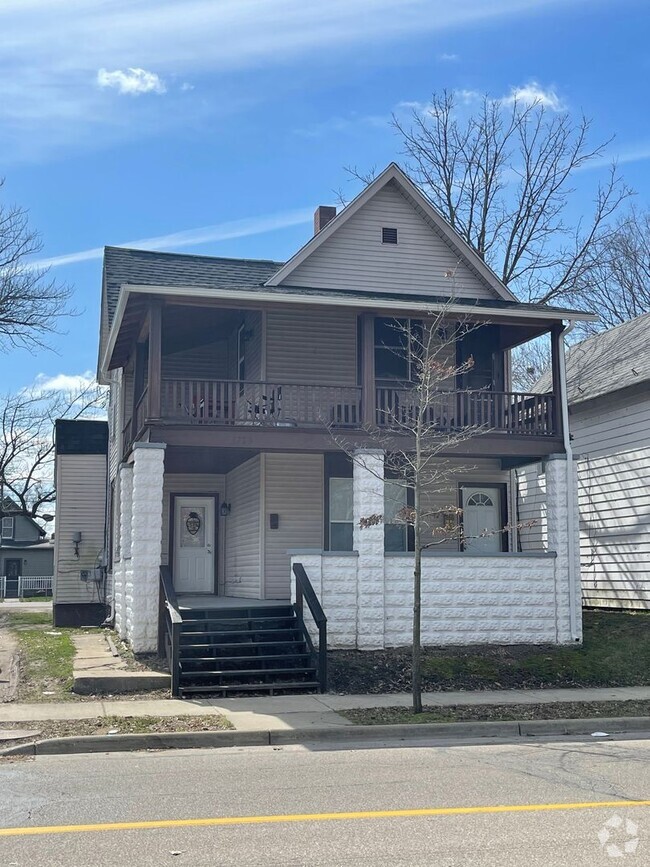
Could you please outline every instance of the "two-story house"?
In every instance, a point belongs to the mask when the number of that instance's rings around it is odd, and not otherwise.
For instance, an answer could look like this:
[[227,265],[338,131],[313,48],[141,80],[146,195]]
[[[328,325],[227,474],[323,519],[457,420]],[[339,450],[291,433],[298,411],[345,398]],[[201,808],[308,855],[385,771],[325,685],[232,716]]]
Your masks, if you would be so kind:
[[21,511],[17,504],[9,497],[4,497],[0,503],[0,597],[14,598],[20,596],[24,589],[27,594],[50,592],[52,585],[53,563],[53,543],[47,539],[45,530],[30,516]]
[[[394,163],[338,214],[330,207],[317,208],[313,236],[287,263],[105,248],[98,377],[111,388],[109,458],[109,541],[116,627],[138,652],[152,651],[164,643],[180,694],[201,690],[303,686],[314,681],[308,642],[290,604],[297,563],[327,617],[328,646],[370,649],[410,643],[413,559],[409,534],[382,524],[360,530],[362,516],[385,513],[384,456],[368,430],[382,427],[382,407],[408,398],[409,377],[390,345],[388,325],[396,320],[421,322],[442,309],[449,318],[468,317],[485,326],[458,342],[457,358],[474,358],[474,367],[450,387],[468,413],[476,403],[487,408],[491,429],[445,456],[462,466],[455,493],[466,517],[495,532],[477,535],[461,550],[454,540],[426,554],[423,581],[423,640],[425,644],[514,643],[570,643],[582,640],[573,473],[566,460],[566,396],[563,380],[563,331],[567,321],[585,317],[574,311],[520,303]],[[542,461],[545,465],[548,541],[546,549],[520,551],[514,468]],[[509,385],[509,349],[545,333],[551,335],[554,374],[551,394],[516,394]],[[367,456],[357,462],[338,449],[330,429],[343,430]],[[440,420],[441,437],[455,424],[453,414]]]

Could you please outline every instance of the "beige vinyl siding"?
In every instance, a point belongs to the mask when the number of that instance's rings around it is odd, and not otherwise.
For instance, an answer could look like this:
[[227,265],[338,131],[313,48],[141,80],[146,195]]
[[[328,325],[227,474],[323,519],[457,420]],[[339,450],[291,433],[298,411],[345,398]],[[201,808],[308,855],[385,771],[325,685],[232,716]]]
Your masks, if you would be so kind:
[[[57,512],[56,519],[54,572],[54,602],[59,603],[84,603],[100,601],[96,584],[82,582],[79,577],[80,569],[92,569],[97,565],[104,546],[104,532],[106,492],[107,459],[105,455],[72,455],[57,455],[56,466]],[[79,560],[75,558],[72,537],[78,530],[82,535]]]
[[[226,476],[217,474],[165,474],[163,484],[163,512],[161,562],[164,566],[172,563],[172,552],[170,548],[170,540],[171,518],[170,512],[171,502],[171,494],[193,495],[200,496],[207,494],[218,494],[217,511],[225,496]],[[218,581],[220,590],[223,584],[225,557],[224,544],[224,520],[217,514],[214,519],[218,522],[217,549],[217,569]]]
[[249,598],[260,598],[262,590],[261,492],[261,460],[259,455],[242,464],[226,475],[226,497],[231,506],[231,513],[225,521],[225,534],[226,558],[224,592],[228,596],[239,596]]
[[573,408],[571,418],[574,450],[578,458],[581,571],[584,603],[588,606],[650,609],[650,460],[650,398],[630,390],[597,399]]
[[164,379],[224,379],[228,377],[228,345],[226,339],[199,346],[167,355],[162,356],[162,375]]
[[[458,485],[464,485],[469,486],[474,485],[507,484],[509,494],[509,473],[500,469],[499,461],[490,459],[479,459],[469,463],[467,471],[461,471],[464,461],[452,461],[448,464],[459,468],[458,474],[452,481],[447,490],[438,489],[434,490],[423,489],[422,496],[422,509],[425,514],[450,505],[458,506],[459,498]],[[459,544],[456,539],[449,539],[434,547],[436,551],[459,551]],[[432,517],[428,521],[433,522]]]
[[517,521],[520,525],[519,532],[520,547],[523,552],[547,550],[546,497],[546,481],[542,463],[538,462],[516,470],[517,486],[517,504],[518,512]]
[[[366,289],[375,292],[419,292],[468,298],[495,298],[496,294],[482,282],[447,244],[412,203],[407,200],[397,185],[391,182],[384,187],[355,214],[325,241],[283,281],[287,285],[339,289]],[[398,232],[398,245],[382,244],[382,227],[395,227]]]
[[298,310],[269,311],[267,318],[266,337],[267,369],[266,378],[269,382],[353,386],[357,385],[357,318],[355,314],[345,310],[304,311]]
[[[276,599],[290,599],[290,558],[286,551],[298,548],[323,549],[323,456],[319,454],[265,454],[263,458],[265,470],[264,499],[264,549],[265,598]],[[273,512],[279,515],[279,528],[275,530],[270,529],[270,516]]]

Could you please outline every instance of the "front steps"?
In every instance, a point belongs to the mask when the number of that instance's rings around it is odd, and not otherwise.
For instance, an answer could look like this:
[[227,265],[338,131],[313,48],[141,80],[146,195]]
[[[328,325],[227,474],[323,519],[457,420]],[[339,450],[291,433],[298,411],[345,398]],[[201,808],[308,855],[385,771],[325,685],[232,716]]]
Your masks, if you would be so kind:
[[288,692],[310,692],[319,689],[316,666],[302,626],[291,604],[249,607],[213,608],[183,610],[180,637],[180,697],[207,694],[221,695],[258,693],[277,694]]

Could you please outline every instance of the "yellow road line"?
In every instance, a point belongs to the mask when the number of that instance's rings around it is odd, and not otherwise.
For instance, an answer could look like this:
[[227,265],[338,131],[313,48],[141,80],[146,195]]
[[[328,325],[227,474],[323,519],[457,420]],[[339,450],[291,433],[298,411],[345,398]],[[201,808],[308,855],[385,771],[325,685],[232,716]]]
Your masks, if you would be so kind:
[[0,828],[0,837],[131,830],[270,824],[298,822],[316,822],[336,820],[376,819],[484,814],[579,810],[605,808],[650,806],[650,800],[610,801],[547,804],[505,805],[466,807],[450,807],[394,810],[272,815],[141,821],[74,825],[40,826],[17,828]]

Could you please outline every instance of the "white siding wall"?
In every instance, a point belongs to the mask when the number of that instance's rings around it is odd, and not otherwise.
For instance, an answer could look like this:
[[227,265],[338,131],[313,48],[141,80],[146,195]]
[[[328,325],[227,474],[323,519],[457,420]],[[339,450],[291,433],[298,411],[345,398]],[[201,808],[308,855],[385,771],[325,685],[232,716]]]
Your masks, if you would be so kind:
[[517,486],[517,499],[518,517],[516,522],[520,524],[519,535],[521,551],[538,551],[547,550],[547,520],[546,497],[546,480],[542,463],[536,463],[516,470]]
[[[83,603],[100,602],[96,584],[82,582],[79,576],[80,570],[94,568],[104,547],[105,503],[107,460],[105,455],[71,455],[57,455],[56,468],[57,510],[56,521],[54,567],[54,603]],[[72,537],[78,530],[82,535],[79,560],[75,558]]]
[[[290,595],[290,558],[287,552],[292,548],[303,547],[321,549],[323,545],[323,456],[306,454],[268,454],[263,456],[265,481],[264,488],[265,515],[264,520],[264,536],[265,556],[264,560],[265,598],[288,599]],[[271,531],[269,517],[272,512],[279,515],[279,528]]]
[[226,554],[225,579],[225,595],[252,598],[261,598],[263,568],[262,559],[261,516],[261,456],[256,456],[228,473],[226,477],[226,497],[231,506],[231,513],[226,520],[225,534]]
[[[393,183],[389,183],[329,238],[284,281],[288,285],[338,289],[366,289],[378,292],[429,292],[435,295],[454,294],[458,297],[491,298],[496,297],[460,259]],[[398,245],[381,244],[381,227],[395,227],[398,231]],[[452,278],[444,276],[449,272],[453,274]]]
[[635,390],[598,399],[572,409],[570,423],[574,439],[573,444],[578,462],[582,585],[584,603],[591,606],[650,609],[650,397],[641,395]]
[[289,310],[285,311],[268,311],[266,332],[267,362],[266,379],[272,381],[311,384],[356,385],[357,375],[357,318],[355,314],[345,310],[302,311]]

